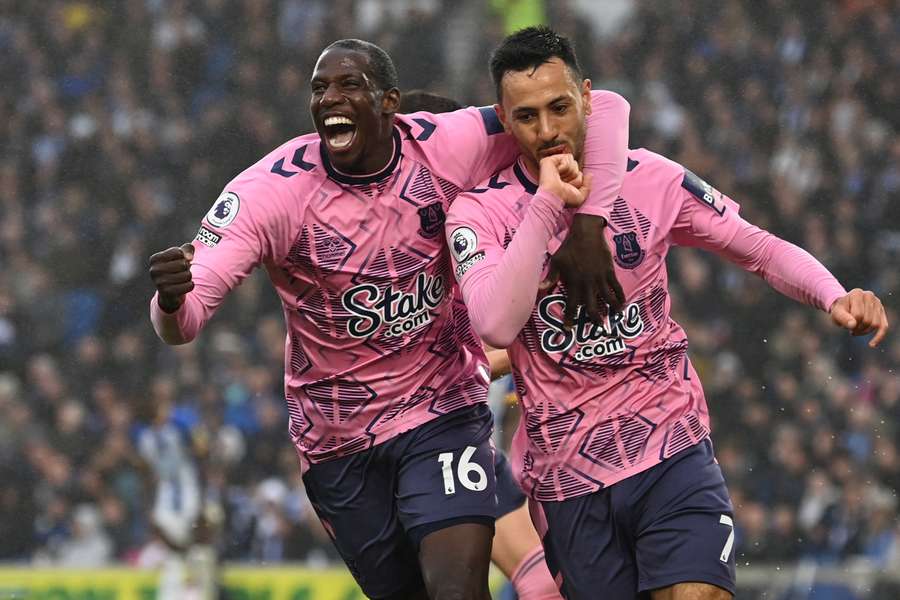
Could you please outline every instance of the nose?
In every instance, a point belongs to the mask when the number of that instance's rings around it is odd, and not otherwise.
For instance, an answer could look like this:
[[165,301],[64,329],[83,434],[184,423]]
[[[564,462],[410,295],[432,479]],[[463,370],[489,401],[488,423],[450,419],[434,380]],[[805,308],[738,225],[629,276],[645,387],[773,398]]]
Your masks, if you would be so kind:
[[556,139],[558,131],[549,115],[545,113],[540,113],[538,117],[538,137],[543,142],[549,142]]
[[329,84],[324,91],[320,100],[320,104],[324,106],[331,106],[342,102],[344,98],[338,89],[338,86],[333,84]]

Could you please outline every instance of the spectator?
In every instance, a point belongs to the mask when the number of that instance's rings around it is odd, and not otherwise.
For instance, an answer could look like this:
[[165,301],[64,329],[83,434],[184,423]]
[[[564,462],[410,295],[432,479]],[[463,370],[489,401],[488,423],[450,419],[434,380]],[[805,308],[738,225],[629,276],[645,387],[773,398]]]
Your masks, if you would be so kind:
[[[525,8],[574,36],[595,85],[620,90],[632,103],[632,143],[672,156],[737,199],[750,220],[813,251],[847,286],[877,289],[896,324],[900,249],[900,10],[895,2],[806,2],[795,0],[633,2],[627,22],[601,37],[578,10],[591,2],[391,2],[387,12],[364,0],[64,2],[45,2],[0,2],[0,71],[6,91],[0,103],[0,306],[0,451],[2,559],[18,560],[130,559],[151,540],[152,493],[138,450],[140,435],[135,409],[149,401],[173,406],[169,426],[188,432],[206,502],[224,511],[220,551],[230,559],[335,561],[334,549],[303,495],[289,441],[279,373],[284,341],[281,306],[251,278],[213,321],[214,334],[186,347],[166,348],[155,341],[145,315],[150,286],[142,271],[149,250],[193,238],[201,216],[229,179],[284,140],[309,130],[307,78],[320,47],[339,37],[366,37],[384,43],[397,59],[401,77],[480,105],[494,102],[483,56]],[[684,248],[673,255],[670,272],[674,304],[692,342],[692,359],[704,380],[724,471],[736,504],[738,562],[863,556],[883,565],[899,555],[896,497],[900,483],[897,424],[900,420],[900,336],[890,336],[878,353],[834,330],[820,317],[766,292],[763,282]],[[497,418],[505,443],[518,415],[510,410]]]

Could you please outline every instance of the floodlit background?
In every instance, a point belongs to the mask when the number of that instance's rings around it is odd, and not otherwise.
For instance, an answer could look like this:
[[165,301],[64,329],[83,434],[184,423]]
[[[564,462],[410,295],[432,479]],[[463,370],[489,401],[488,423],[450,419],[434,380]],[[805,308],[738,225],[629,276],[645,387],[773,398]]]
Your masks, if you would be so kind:
[[[900,2],[887,0],[242,0],[0,0],[0,561],[0,598],[27,598],[27,589],[90,587],[50,568],[159,565],[159,546],[147,522],[157,486],[141,442],[168,421],[189,432],[218,554],[226,564],[301,564],[277,577],[300,577],[316,599],[346,584],[342,566],[304,496],[282,401],[283,329],[280,307],[263,276],[244,283],[194,344],[170,349],[156,339],[149,324],[147,257],[158,250],[192,239],[203,215],[229,179],[288,138],[310,131],[307,80],[320,49],[337,38],[358,37],[379,43],[394,56],[404,89],[427,88],[475,105],[494,101],[486,64],[489,51],[507,32],[541,21],[572,37],[593,87],[617,90],[632,104],[631,143],[676,159],[740,203],[745,218],[811,251],[848,287],[872,288],[883,300],[896,327],[900,279]],[[713,439],[735,503],[740,598],[862,600],[900,599],[898,501],[900,485],[900,337],[894,332],[878,351],[830,326],[827,316],[793,303],[716,257],[678,248],[670,257],[674,315],[690,334],[691,356],[704,382],[713,421]],[[107,571],[112,597],[153,597],[154,575]],[[494,395],[504,447],[517,420],[500,382]],[[244,597],[256,570],[226,570],[230,597]]]

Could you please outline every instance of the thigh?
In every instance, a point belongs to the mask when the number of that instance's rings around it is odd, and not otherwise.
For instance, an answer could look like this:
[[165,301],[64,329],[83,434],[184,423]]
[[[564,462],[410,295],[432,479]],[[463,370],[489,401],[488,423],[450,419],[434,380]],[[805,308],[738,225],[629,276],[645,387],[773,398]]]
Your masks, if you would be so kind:
[[408,537],[399,519],[394,493],[398,471],[385,448],[379,446],[371,450],[323,463],[312,465],[303,478],[307,493],[312,505],[350,571],[366,595],[371,598],[412,598],[424,587],[416,549]]
[[633,541],[628,531],[618,526],[610,489],[605,489],[583,496],[558,502],[530,502],[532,517],[542,538],[548,566],[566,600],[583,600],[601,598],[628,600],[637,598],[638,573],[634,559]]
[[419,554],[422,571],[430,599],[434,600],[455,599],[464,598],[468,600],[490,600],[488,581],[492,540],[494,533],[493,527],[487,524],[474,522],[460,522],[428,533],[421,541]]
[[681,583],[661,589],[652,591],[650,598],[653,600],[730,600],[734,597],[731,593],[717,586],[704,583],[690,582],[688,583]]
[[[714,458],[711,441],[706,440],[654,467],[654,479],[642,500],[632,503],[639,508],[637,520],[636,556],[639,573],[639,587],[641,591],[657,590],[687,582],[709,585],[735,593],[734,517],[731,503],[720,468]],[[683,593],[688,593],[690,586],[684,586]],[[698,596],[698,598],[715,598],[719,596]]]

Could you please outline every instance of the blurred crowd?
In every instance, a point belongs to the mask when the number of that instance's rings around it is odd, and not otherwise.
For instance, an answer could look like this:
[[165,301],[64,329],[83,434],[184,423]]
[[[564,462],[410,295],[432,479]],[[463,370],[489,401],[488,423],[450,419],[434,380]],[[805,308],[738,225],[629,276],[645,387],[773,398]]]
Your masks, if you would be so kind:
[[[679,161],[740,203],[746,219],[810,250],[847,286],[875,290],[896,324],[900,278],[900,5],[894,0],[636,0],[617,12],[618,24],[601,36],[603,2],[351,0],[0,0],[0,140],[0,472],[0,559],[80,566],[121,560],[139,563],[158,534],[149,519],[160,475],[138,440],[163,425],[177,430],[196,469],[205,515],[217,524],[216,544],[226,560],[327,562],[338,559],[304,496],[282,396],[283,328],[280,308],[266,281],[255,275],[236,291],[196,343],[171,349],[155,339],[147,317],[151,288],[145,267],[150,253],[192,239],[203,214],[229,179],[286,139],[310,131],[307,80],[320,49],[335,38],[360,37],[380,43],[395,58],[404,88],[432,89],[473,105],[493,103],[485,56],[509,29],[521,4],[574,39],[593,87],[617,90],[632,102],[632,147],[647,147]],[[686,329],[712,412],[714,442],[736,505],[738,565],[812,558],[824,563],[859,557],[886,566],[900,554],[897,491],[900,487],[900,336],[894,334],[877,350],[831,326],[827,316],[779,296],[761,281],[713,256],[678,248],[670,258],[674,316]],[[499,438],[507,441],[518,413],[498,403]]]

